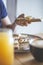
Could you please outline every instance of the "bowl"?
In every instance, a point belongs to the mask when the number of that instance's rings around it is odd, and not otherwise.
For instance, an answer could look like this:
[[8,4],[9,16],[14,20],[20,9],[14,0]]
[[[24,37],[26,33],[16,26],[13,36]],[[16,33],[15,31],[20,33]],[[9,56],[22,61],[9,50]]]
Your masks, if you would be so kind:
[[29,43],[30,49],[30,51],[33,56],[36,60],[36,61],[43,62],[43,39],[37,39],[35,40],[36,39],[30,41],[32,42]]

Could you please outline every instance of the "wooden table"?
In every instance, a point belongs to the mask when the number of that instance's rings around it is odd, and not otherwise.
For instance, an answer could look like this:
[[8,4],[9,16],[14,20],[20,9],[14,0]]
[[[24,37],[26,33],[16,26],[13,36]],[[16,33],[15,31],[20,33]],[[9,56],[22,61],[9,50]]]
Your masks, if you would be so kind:
[[[39,62],[35,60],[33,56],[32,56],[30,52],[26,52],[28,53],[16,53],[15,56],[14,60],[15,59],[14,61],[14,65],[43,65],[43,62]],[[37,35],[43,38],[43,34],[42,34]]]
[[28,53],[24,53],[18,54],[20,53],[15,54],[15,57],[14,60],[15,58],[14,65],[43,65],[43,62],[39,62],[35,60],[33,56],[32,56],[30,52]]

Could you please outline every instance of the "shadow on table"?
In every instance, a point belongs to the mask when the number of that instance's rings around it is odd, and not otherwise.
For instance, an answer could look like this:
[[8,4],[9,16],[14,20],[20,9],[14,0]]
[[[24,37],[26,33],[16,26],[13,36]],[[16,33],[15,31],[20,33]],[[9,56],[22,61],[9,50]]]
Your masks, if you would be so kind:
[[34,59],[30,60],[29,60],[23,63],[25,65],[43,65],[43,62],[39,62]]

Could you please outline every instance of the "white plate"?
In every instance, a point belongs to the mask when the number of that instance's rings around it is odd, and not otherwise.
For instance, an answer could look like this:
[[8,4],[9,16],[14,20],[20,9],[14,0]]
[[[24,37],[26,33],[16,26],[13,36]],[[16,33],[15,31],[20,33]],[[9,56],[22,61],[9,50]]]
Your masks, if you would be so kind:
[[[28,48],[20,49],[19,50],[17,49],[14,50],[15,53],[19,53],[30,52],[30,49],[28,45]],[[31,40],[33,37],[33,39],[37,38],[42,39],[40,36],[34,35],[27,34],[29,39]],[[25,33],[24,35],[26,35]]]
[[14,52],[17,53],[21,53],[30,52],[30,48],[26,48],[26,49],[19,50],[15,49]]

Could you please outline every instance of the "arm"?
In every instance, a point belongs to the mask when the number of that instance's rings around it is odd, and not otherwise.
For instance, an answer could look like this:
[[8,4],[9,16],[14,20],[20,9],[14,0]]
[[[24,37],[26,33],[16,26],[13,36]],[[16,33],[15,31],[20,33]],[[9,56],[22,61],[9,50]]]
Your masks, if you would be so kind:
[[[16,19],[12,24],[8,16],[7,14],[7,16],[1,19],[3,27],[4,28],[6,28],[15,29],[16,25],[26,26],[27,24],[28,23],[24,20],[17,21],[19,20]],[[24,18],[24,14],[22,14],[17,17],[18,18]]]
[[13,22],[12,24],[8,16],[6,16],[6,17],[1,19],[3,28],[7,28],[14,29],[16,27],[16,23],[14,21],[14,25]]
[[[23,16],[19,15],[15,21],[13,22],[15,23],[11,23],[11,22],[8,16],[4,17],[6,18],[1,19],[3,26],[4,27],[12,29],[15,29],[16,25],[26,26],[29,22],[29,24],[32,22],[39,22],[40,21],[41,23],[41,20],[36,18],[37,19],[33,18],[35,19],[31,18],[33,19],[26,18],[25,20],[24,15]],[[24,19],[21,19],[22,18]]]
[[6,8],[2,0],[0,2],[0,14],[1,12],[0,16],[0,20],[2,23],[2,27],[6,28],[4,27],[8,28],[12,28],[11,29],[15,28],[15,24],[13,25],[10,20],[7,13]]

